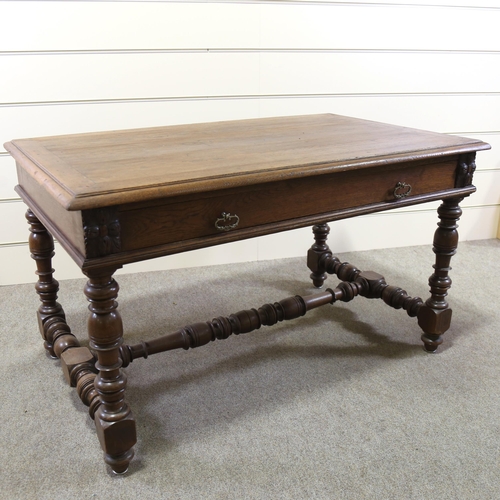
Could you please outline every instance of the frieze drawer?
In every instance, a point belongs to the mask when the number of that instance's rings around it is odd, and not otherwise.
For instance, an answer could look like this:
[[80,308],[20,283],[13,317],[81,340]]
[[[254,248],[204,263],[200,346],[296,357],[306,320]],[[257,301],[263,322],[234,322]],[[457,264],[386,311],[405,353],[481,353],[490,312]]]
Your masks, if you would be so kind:
[[389,208],[397,206],[399,200],[404,199],[408,201],[414,198],[417,204],[419,195],[454,188],[457,163],[457,158],[445,161],[422,164],[416,162],[395,168],[388,166],[377,170],[371,169],[354,170],[255,185],[250,188],[236,188],[209,193],[203,193],[164,200],[159,204],[128,205],[118,210],[121,228],[121,250],[126,251],[216,235],[232,231],[242,233],[251,228],[314,215],[334,212],[349,207],[387,202]]

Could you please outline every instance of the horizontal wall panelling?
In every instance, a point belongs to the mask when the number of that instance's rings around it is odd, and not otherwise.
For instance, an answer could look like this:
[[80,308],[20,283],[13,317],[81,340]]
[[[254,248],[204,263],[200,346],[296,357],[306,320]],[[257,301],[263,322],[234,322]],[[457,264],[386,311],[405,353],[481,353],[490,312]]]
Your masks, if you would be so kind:
[[[354,49],[379,48],[462,50],[500,50],[500,38],[491,36],[500,24],[500,9],[460,8],[453,9],[440,6],[414,5],[410,2],[392,5],[383,2],[371,4],[338,2],[255,2],[49,2],[41,1],[25,2],[8,1],[0,3],[1,19],[22,19],[23,29],[18,29],[15,22],[3,22],[0,34],[0,51],[133,49],[172,48],[340,48]],[[463,25],[464,29],[446,29]],[[216,19],[216,24],[206,21]]]
[[[0,133],[1,143],[14,138],[31,137],[131,128],[210,121],[251,118],[262,116],[287,116],[297,114],[330,113],[347,115],[412,127],[475,137],[479,134],[500,132],[500,93],[483,95],[479,94],[383,95],[331,96],[287,96],[240,98],[161,99],[44,105],[12,106],[0,106]],[[489,134],[490,141],[498,140],[496,134]],[[483,152],[482,157],[490,153]]]
[[0,154],[0,201],[2,200],[17,199],[18,197],[13,188],[17,183],[17,178],[16,174],[15,163],[13,159],[6,154]]
[[[3,142],[16,138],[210,121],[328,112],[478,138],[491,143],[494,149],[478,154],[475,182],[479,191],[463,202],[464,215],[460,224],[461,239],[494,237],[498,226],[500,173],[500,63],[500,4],[495,0],[450,0],[280,1],[159,1],[32,1],[0,1],[0,17],[4,20],[0,34],[0,71],[3,77],[0,93],[0,257],[11,265],[0,267],[0,283],[35,280],[26,243],[28,231],[24,217],[25,207],[11,188],[16,182],[14,161],[1,151]],[[437,220],[434,203],[336,223],[332,227],[337,252],[431,242]],[[282,257],[282,249],[289,244],[287,256],[301,255],[311,242],[310,228],[246,241],[128,266],[122,272]],[[61,251],[54,262],[60,278],[80,276],[75,264]],[[390,225],[400,228],[399,234],[390,235]],[[374,233],[381,226],[388,229],[383,236]]]
[[[14,103],[117,100],[174,97],[317,95],[464,93],[496,93],[500,85],[500,52],[481,53],[401,52],[318,52],[300,51],[270,52],[207,51],[203,52],[189,52],[23,55],[0,56],[0,73],[13,76],[4,81],[1,94],[2,104]],[[458,67],[468,68],[457,76]]]

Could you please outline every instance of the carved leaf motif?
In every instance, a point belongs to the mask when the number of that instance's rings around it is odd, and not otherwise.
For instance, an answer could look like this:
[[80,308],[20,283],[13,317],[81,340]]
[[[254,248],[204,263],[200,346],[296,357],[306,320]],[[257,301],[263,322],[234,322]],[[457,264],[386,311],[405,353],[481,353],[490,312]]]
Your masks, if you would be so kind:
[[84,222],[84,233],[86,252],[87,258],[92,258],[105,256],[119,252],[121,248],[120,227],[118,216],[115,210],[109,209],[101,209],[84,212],[83,218]]
[[471,186],[473,177],[476,168],[475,159],[476,153],[474,152],[460,155],[459,158],[456,172],[456,176],[455,187],[459,188],[462,187]]

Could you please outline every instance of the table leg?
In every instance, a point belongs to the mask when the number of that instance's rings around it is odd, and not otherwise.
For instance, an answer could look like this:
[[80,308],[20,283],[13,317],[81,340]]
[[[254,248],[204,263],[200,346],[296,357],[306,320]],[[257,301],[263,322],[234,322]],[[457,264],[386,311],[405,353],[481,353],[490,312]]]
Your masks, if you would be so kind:
[[463,198],[452,198],[444,200],[438,210],[438,216],[440,220],[434,236],[433,249],[436,256],[434,268],[434,273],[430,276],[429,281],[431,296],[420,309],[417,316],[418,323],[424,332],[421,338],[424,343],[425,350],[429,352],[435,352],[443,340],[442,335],[450,327],[452,312],[446,300],[447,293],[452,282],[448,274],[451,269],[450,264],[452,256],[456,253],[458,242],[457,222],[462,214],[459,204]]
[[76,345],[71,339],[72,335],[65,319],[65,315],[62,307],[57,301],[57,296],[59,289],[59,282],[53,278],[52,258],[54,254],[54,241],[52,236],[32,211],[28,209],[25,216],[30,226],[29,246],[32,257],[36,263],[38,280],[34,287],[41,301],[37,314],[40,333],[44,341],[44,346],[50,356],[54,358],[58,358],[61,352],[54,352],[54,338],[63,335],[69,344],[65,344],[63,348]]
[[119,348],[123,341],[123,333],[122,322],[117,306],[116,300],[119,288],[113,277],[114,269],[106,269],[95,271],[85,271],[89,279],[85,288],[85,295],[90,303],[89,308],[91,314],[88,321],[88,332],[90,340],[90,348],[97,353],[97,359],[96,367],[99,371],[95,381],[95,387],[101,399],[101,404],[95,414],[95,424],[101,446],[104,451],[105,462],[110,465],[115,473],[124,473],[128,468],[129,463],[133,456],[133,447],[136,442],[135,421],[128,405],[125,400],[126,376],[121,369],[122,363],[119,353]]
[[318,288],[322,287],[324,282],[327,277],[324,267],[321,262],[321,259],[331,254],[329,247],[326,243],[330,229],[328,224],[324,223],[313,226],[313,230],[315,243],[312,246],[308,251],[307,264],[311,271],[310,278],[312,279],[314,286]]

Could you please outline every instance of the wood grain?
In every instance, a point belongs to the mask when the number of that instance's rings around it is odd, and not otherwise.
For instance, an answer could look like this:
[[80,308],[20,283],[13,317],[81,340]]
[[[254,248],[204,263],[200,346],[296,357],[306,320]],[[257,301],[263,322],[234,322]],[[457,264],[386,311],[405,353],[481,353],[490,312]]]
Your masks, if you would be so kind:
[[29,139],[16,140],[4,145],[25,170],[37,179],[66,210],[79,210],[216,190],[308,176],[433,158],[490,148],[478,140],[445,135],[330,114],[221,122]]

